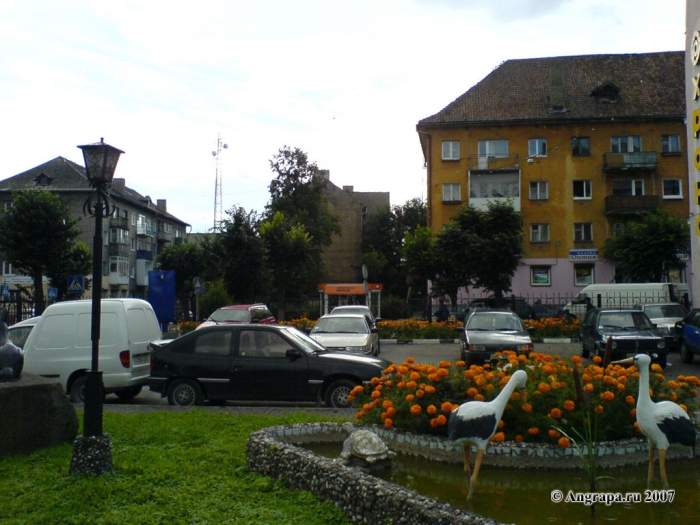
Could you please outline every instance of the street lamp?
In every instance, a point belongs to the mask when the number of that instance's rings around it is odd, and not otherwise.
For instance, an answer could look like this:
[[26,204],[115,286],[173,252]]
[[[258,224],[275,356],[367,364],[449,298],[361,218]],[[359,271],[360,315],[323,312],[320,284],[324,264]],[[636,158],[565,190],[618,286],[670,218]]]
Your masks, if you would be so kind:
[[102,433],[104,387],[102,383],[102,373],[99,369],[99,348],[101,313],[102,239],[102,219],[111,216],[113,208],[110,204],[108,194],[119,157],[124,152],[105,143],[102,138],[99,143],[77,146],[82,150],[89,184],[96,191],[88,197],[83,207],[84,214],[95,218],[95,228],[93,242],[91,337],[92,347],[91,368],[87,375],[84,393],[84,432],[74,443],[72,460],[70,470],[70,474],[101,474],[112,470],[112,448],[109,436]]

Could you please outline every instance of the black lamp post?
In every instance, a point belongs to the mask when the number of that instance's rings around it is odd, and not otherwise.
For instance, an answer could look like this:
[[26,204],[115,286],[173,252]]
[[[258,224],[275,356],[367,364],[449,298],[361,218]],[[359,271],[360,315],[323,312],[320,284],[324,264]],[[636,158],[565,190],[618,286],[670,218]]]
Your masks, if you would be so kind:
[[83,207],[84,215],[95,217],[95,228],[93,240],[93,264],[91,334],[92,349],[90,370],[87,374],[85,389],[84,418],[84,429],[83,436],[79,437],[74,444],[73,455],[71,466],[71,474],[100,474],[112,470],[111,442],[108,435],[103,435],[102,431],[104,390],[102,382],[102,373],[99,369],[99,344],[101,323],[102,231],[103,218],[109,217],[113,209],[109,201],[108,193],[120,155],[125,152],[104,143],[102,138],[99,143],[79,146],[83,153],[88,182],[95,191],[86,201]]

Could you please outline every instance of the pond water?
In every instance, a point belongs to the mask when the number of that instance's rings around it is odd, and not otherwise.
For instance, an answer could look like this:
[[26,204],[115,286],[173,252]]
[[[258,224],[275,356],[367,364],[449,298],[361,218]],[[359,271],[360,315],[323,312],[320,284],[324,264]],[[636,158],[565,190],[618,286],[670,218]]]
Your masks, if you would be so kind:
[[[581,503],[552,503],[551,491],[560,490],[565,498],[569,492],[584,494],[589,493],[589,484],[584,470],[518,470],[482,465],[473,498],[467,503],[467,481],[462,465],[448,464],[398,454],[391,468],[373,474],[378,477],[405,487],[415,492],[498,521],[502,523],[519,525],[568,524],[592,525],[614,523],[625,524],[652,523],[656,525],[676,525],[684,523],[700,523],[700,457],[667,462],[667,473],[670,485],[675,491],[672,502],[644,502],[646,486],[647,466],[599,470],[600,475],[614,477],[598,482],[597,493],[639,493],[642,503],[596,503],[595,516],[591,517],[591,507]],[[305,445],[317,454],[330,458],[338,457],[342,448],[342,443]],[[648,497],[658,499],[669,494],[651,491]],[[657,484],[659,489],[658,461],[656,465]]]

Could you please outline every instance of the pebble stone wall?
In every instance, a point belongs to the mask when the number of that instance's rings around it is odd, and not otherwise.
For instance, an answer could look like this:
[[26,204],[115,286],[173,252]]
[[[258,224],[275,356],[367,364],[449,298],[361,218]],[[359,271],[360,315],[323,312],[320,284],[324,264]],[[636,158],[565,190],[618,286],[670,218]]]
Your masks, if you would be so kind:
[[[296,445],[330,442],[343,443],[348,434],[340,423],[308,423],[302,424],[267,428],[251,434],[247,443],[247,464],[249,469],[277,479],[283,479],[290,489],[308,491],[326,500],[333,501],[355,523],[373,524],[440,525],[457,524],[480,525],[498,525],[494,521],[420,495],[406,489],[313,453]],[[482,464],[513,468],[582,468],[581,461],[573,448],[563,449],[546,445],[499,443],[490,445]],[[441,437],[408,434],[375,426],[369,428],[378,434],[393,451],[453,463],[461,463],[463,459],[461,447]],[[624,441],[599,444],[598,465],[603,468],[646,463],[649,459],[646,439],[632,439]],[[685,457],[683,452],[670,449],[668,459]]]

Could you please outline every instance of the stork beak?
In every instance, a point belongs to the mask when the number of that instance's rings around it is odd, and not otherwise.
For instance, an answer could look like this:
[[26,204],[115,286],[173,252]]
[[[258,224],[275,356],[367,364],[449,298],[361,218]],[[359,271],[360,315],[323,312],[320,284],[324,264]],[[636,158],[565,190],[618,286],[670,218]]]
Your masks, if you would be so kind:
[[525,389],[523,389],[522,392],[522,397],[523,403],[527,403],[528,399],[528,391]]
[[634,358],[632,357],[630,357],[625,359],[611,362],[611,364],[620,364],[629,365],[634,363]]

